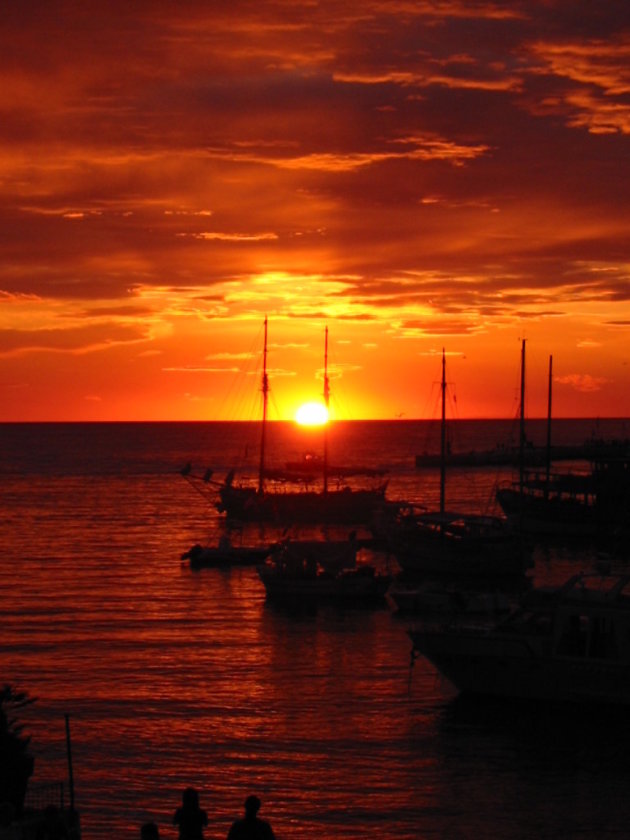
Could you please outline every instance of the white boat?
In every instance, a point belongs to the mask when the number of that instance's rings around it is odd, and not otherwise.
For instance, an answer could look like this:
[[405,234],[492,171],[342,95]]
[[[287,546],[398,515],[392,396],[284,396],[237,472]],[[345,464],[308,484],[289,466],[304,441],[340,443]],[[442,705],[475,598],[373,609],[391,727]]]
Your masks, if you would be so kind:
[[459,620],[441,623],[423,622],[409,631],[413,644],[413,656],[423,655],[462,693],[525,700],[619,704],[630,705],[630,576],[620,575],[582,574],[572,578],[562,586],[550,589],[535,589],[523,600],[523,604],[503,619],[493,623],[480,625]]

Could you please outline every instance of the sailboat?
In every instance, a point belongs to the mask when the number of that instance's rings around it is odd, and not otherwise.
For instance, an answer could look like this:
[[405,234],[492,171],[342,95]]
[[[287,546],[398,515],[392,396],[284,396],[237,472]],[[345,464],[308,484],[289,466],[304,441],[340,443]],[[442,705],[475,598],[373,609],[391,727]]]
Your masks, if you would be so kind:
[[446,416],[446,359],[444,348],[442,352],[440,497],[438,511],[418,513],[412,509],[399,517],[389,543],[406,578],[420,574],[469,576],[473,578],[521,575],[531,563],[531,558],[522,545],[520,539],[504,518],[490,515],[466,513],[446,510],[446,457],[447,439]]
[[[268,420],[267,413],[270,388],[267,370],[267,347],[268,323],[265,317],[264,326],[263,366],[261,389],[263,398],[260,451],[257,481],[237,480],[235,470],[231,470],[219,488],[218,511],[226,514],[226,518],[244,521],[262,521],[291,524],[346,524],[369,525],[377,513],[385,504],[387,481],[374,471],[371,486],[351,486],[339,476],[335,486],[328,465],[328,433],[324,432],[323,459],[320,484],[304,486],[304,476],[289,470],[270,470],[267,465],[266,437]],[[324,361],[324,401],[328,410],[330,395],[328,368],[328,327],[326,327]]]
[[525,343],[523,339],[521,355],[521,406],[520,410],[521,438],[518,480],[497,490],[497,500],[507,517],[520,532],[534,536],[554,536],[564,538],[595,538],[611,534],[623,524],[630,509],[630,461],[624,448],[593,446],[582,454],[583,459],[587,453],[591,461],[590,469],[553,471],[554,449],[551,444],[553,357],[549,357],[547,429],[545,470],[526,470],[524,457]]

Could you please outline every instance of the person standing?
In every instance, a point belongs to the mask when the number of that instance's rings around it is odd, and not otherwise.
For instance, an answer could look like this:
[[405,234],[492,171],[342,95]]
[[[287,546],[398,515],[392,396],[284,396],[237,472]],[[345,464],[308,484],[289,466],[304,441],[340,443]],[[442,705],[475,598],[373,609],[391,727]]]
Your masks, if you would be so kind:
[[208,821],[207,812],[200,808],[198,794],[194,788],[190,787],[183,790],[182,801],[182,805],[176,811],[173,818],[173,824],[179,826],[179,840],[203,840],[203,828],[208,825]]
[[273,830],[268,822],[258,817],[258,812],[261,806],[261,801],[256,795],[249,795],[245,801],[244,806],[245,812],[244,817],[235,821],[232,825],[227,836],[227,840],[276,840]]

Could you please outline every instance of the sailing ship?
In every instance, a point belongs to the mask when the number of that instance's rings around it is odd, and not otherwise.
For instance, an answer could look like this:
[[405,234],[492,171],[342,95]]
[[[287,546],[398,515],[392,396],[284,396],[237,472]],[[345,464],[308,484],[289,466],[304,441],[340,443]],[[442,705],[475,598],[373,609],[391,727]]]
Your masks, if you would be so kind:
[[493,623],[477,623],[459,620],[446,623],[424,623],[409,630],[412,643],[412,656],[424,655],[461,693],[524,700],[617,704],[630,705],[630,577],[626,575],[603,575],[592,573],[574,576],[560,587],[534,590],[505,618]]
[[623,528],[630,508],[630,451],[627,445],[619,442],[592,442],[584,447],[582,454],[590,463],[581,468],[560,471],[552,468],[554,449],[551,444],[552,428],[552,400],[553,356],[549,358],[547,427],[544,470],[526,469],[525,442],[525,340],[522,341],[521,356],[520,456],[518,478],[508,485],[500,486],[497,492],[497,501],[515,529],[526,535],[568,538],[600,538],[614,535]]
[[442,354],[440,496],[438,511],[420,512],[413,508],[401,512],[390,535],[390,547],[403,571],[403,575],[409,577],[427,574],[470,576],[506,576],[521,575],[531,563],[531,557],[505,518],[495,516],[446,510],[445,500],[446,476],[446,441],[447,437],[446,418],[446,359],[444,348]]
[[[328,464],[328,435],[325,429],[321,475],[309,475],[306,483],[302,473],[289,470],[269,470],[266,461],[267,412],[270,387],[267,369],[267,317],[264,324],[263,369],[261,386],[263,402],[259,464],[257,481],[253,483],[247,479],[237,480],[235,470],[230,471],[218,489],[219,497],[217,509],[228,518],[243,521],[263,521],[292,524],[322,524],[327,523],[370,524],[373,518],[386,503],[385,495],[388,482],[378,470],[363,478],[371,482],[369,486],[356,481],[351,486],[345,474],[333,476]],[[324,401],[328,410],[330,397],[328,369],[328,327],[326,327],[324,361]]]

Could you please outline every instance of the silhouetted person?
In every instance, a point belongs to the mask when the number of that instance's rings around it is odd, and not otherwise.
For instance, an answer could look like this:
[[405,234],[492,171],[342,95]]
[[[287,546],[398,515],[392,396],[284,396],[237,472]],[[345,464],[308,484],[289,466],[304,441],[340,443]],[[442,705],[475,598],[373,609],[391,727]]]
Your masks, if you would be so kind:
[[264,820],[260,819],[257,815],[261,805],[260,799],[254,795],[249,795],[244,803],[245,813],[243,818],[235,821],[229,831],[227,840],[275,840],[275,835],[269,823]]
[[141,826],[140,836],[140,840],[159,840],[159,832],[157,824],[154,822],[147,822]]
[[208,826],[208,819],[206,811],[199,807],[198,793],[194,788],[190,787],[184,790],[182,797],[182,806],[176,810],[173,820],[174,824],[179,826],[179,840],[203,840],[203,827]]

